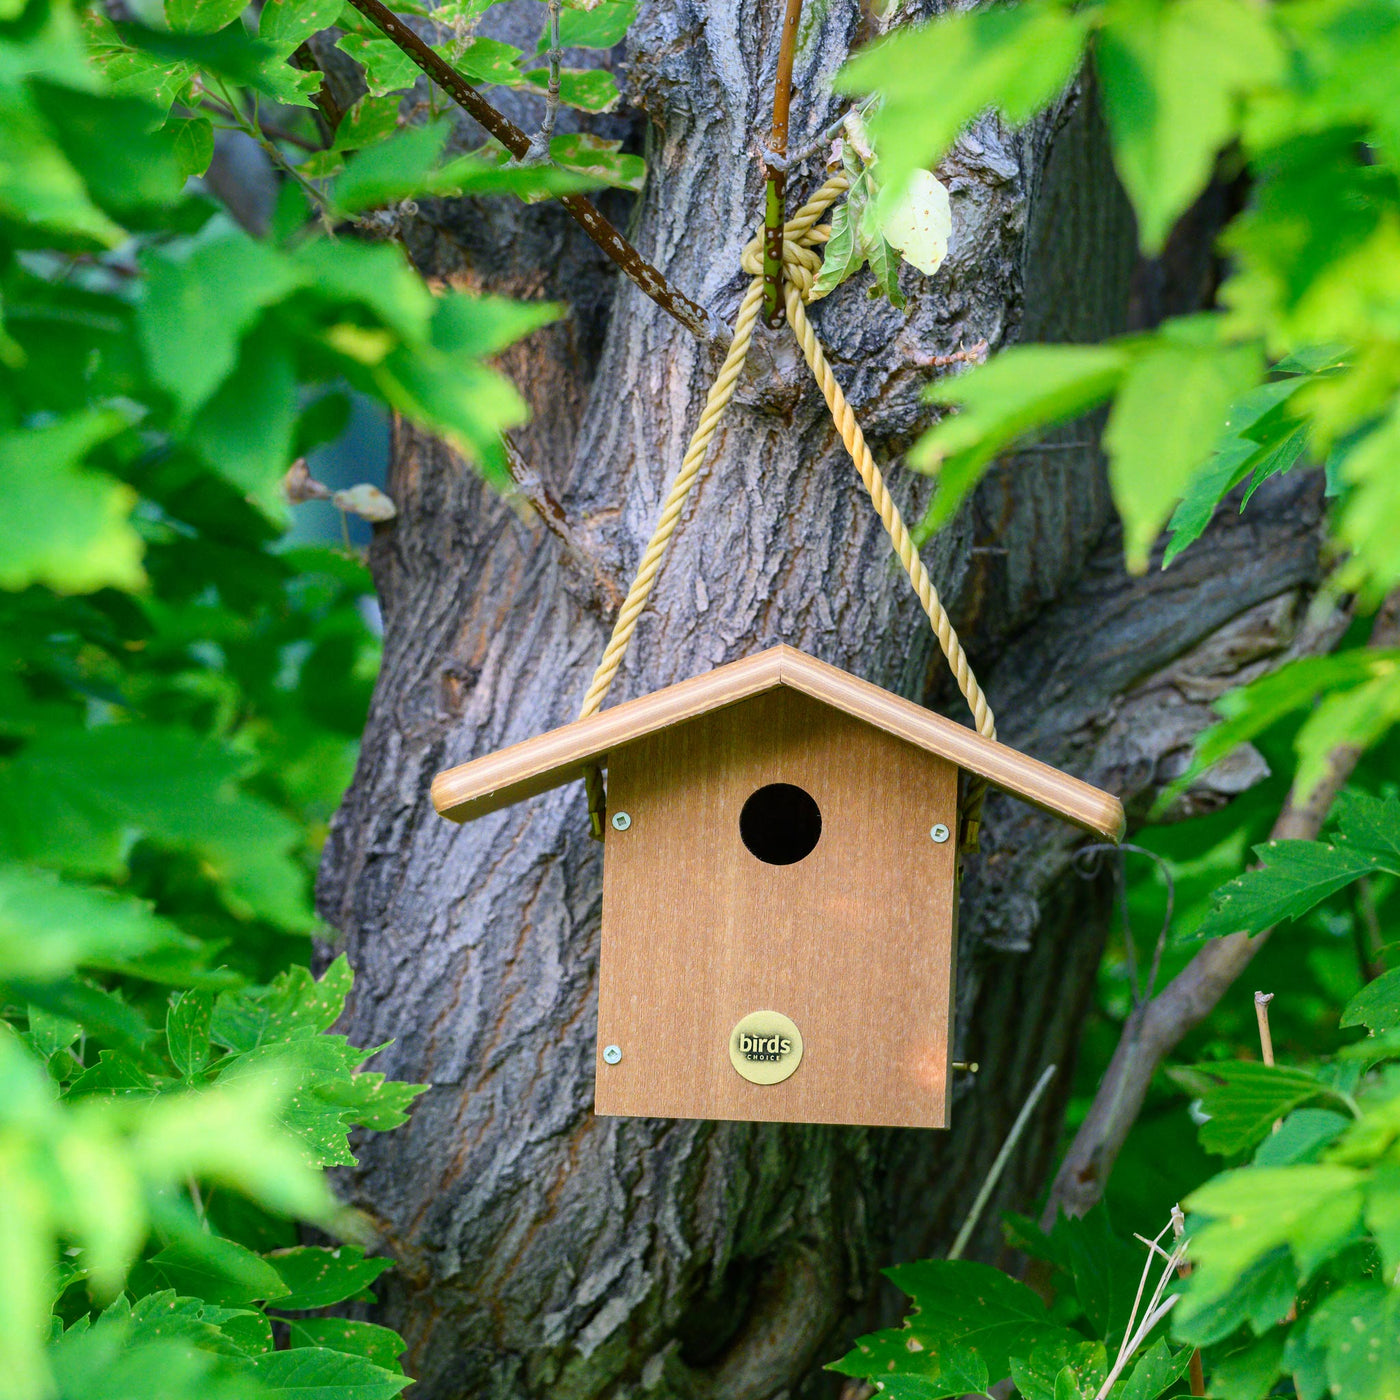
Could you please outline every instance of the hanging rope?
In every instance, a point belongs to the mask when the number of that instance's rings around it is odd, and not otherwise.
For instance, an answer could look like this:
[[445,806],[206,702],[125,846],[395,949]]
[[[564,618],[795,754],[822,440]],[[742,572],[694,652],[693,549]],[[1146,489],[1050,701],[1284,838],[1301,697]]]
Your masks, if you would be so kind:
[[[822,260],[814,245],[826,242],[830,230],[817,221],[849,187],[845,175],[832,176],[783,227],[783,290],[788,319],[808,366],[824,396],[835,425],[919,599],[980,734],[995,739],[995,720],[926,568],[827,360],[805,310]],[[744,248],[740,266],[753,279],[740,304],[729,351],[707,396],[705,406],[587,692],[578,717],[586,718],[600,711],[652,589],[666,549],[746,362],[763,299],[763,230]],[[963,849],[975,850],[985,783],[974,778],[969,784],[964,804]],[[592,834],[601,838],[604,807],[602,774],[594,767],[586,776]]]

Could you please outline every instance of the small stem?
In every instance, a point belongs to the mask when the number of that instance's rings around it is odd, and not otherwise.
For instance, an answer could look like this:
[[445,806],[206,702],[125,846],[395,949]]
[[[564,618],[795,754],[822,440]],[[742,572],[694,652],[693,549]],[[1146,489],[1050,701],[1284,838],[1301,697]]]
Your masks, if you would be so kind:
[[763,247],[764,315],[769,327],[781,324],[783,307],[783,226],[785,219],[786,156],[793,67],[802,0],[787,0],[783,23],[775,82],[772,125],[765,167],[767,177]]
[[1254,1001],[1261,1045],[1261,1052],[1263,1063],[1272,1068],[1275,1064],[1275,1059],[1270,1027],[1268,1006],[1275,994],[1256,991],[1254,995]]
[[960,1258],[969,1241],[1016,1145],[1024,1131],[1032,1112],[1056,1072],[1056,1066],[1052,1064],[1046,1067],[1021,1109],[973,1203],[971,1208],[947,1256],[950,1261]]
[[539,131],[531,143],[529,160],[547,161],[560,107],[560,71],[562,56],[559,33],[561,0],[547,0],[549,12],[548,21],[548,48],[547,55],[549,71],[545,110]]
[[265,136],[260,126],[239,110],[236,102],[222,81],[217,80],[229,113],[242,131],[257,143],[273,164],[296,182],[325,216],[330,212],[329,205],[322,193],[288,161],[275,144]]
[[[587,235],[645,294],[701,341],[723,340],[728,332],[711,313],[670,285],[663,274],[645,260],[637,250],[582,194],[561,195],[558,200],[584,230]],[[347,0],[351,5],[380,29],[438,86],[518,160],[526,157],[530,149],[530,137],[496,109],[450,65],[380,0]]]

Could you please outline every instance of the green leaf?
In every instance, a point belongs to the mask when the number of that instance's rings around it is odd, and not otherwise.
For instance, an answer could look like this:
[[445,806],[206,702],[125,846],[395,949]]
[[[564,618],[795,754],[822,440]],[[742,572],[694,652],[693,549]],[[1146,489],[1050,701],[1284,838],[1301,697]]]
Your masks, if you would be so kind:
[[[621,42],[636,16],[638,0],[603,0],[590,9],[565,9],[560,17],[559,36],[561,48],[609,49]],[[537,52],[544,52],[548,42],[547,28],[537,44]]]
[[1282,67],[1282,49],[1266,13],[1244,0],[1112,0],[1097,38],[1096,64],[1116,165],[1137,214],[1141,247],[1150,255],[1160,252],[1173,224],[1205,188],[1214,167],[1216,153],[1236,134],[1241,96],[1273,81]]
[[1298,1276],[1287,1249],[1277,1248],[1250,1262],[1220,1296],[1205,1302],[1195,1301],[1185,1313],[1180,1308],[1174,1319],[1174,1332],[1177,1337],[1198,1346],[1210,1345],[1225,1340],[1246,1324],[1258,1335],[1266,1332],[1285,1316],[1295,1301],[1298,1289]]
[[1036,1344],[1063,1333],[1049,1319],[1042,1299],[1025,1285],[988,1266],[968,1261],[928,1261],[895,1267],[886,1272],[893,1282],[914,1300],[916,1310],[910,1325],[914,1334],[927,1350],[942,1356],[946,1350],[971,1353],[983,1364],[992,1383],[1010,1375],[1010,1356],[1028,1356]]
[[361,1356],[350,1355],[315,1347],[301,1347],[283,1351],[275,1351],[252,1360],[251,1369],[268,1400],[391,1400],[412,1382],[408,1377],[376,1366]]
[[641,156],[622,152],[620,140],[606,140],[590,133],[570,133],[551,138],[549,155],[555,163],[584,177],[591,182],[639,193],[646,182],[646,163]]
[[1307,1319],[1308,1342],[1324,1352],[1330,1394],[1337,1400],[1391,1400],[1400,1390],[1400,1293],[1377,1282],[1354,1282],[1322,1301]]
[[1172,1353],[1163,1340],[1158,1339],[1139,1359],[1129,1373],[1119,1400],[1155,1400],[1185,1375],[1190,1365],[1192,1348],[1188,1347]]
[[1318,1160],[1324,1148],[1337,1139],[1351,1125],[1351,1117],[1327,1109],[1303,1108],[1290,1113],[1284,1118],[1277,1131],[1264,1138],[1254,1155],[1253,1161],[1256,1166],[1282,1166]]
[[145,297],[138,310],[138,332],[155,380],[170,393],[180,411],[191,415],[236,368],[239,342],[266,308],[284,299],[299,283],[295,265],[272,249],[256,242],[232,225],[221,222],[211,226],[199,243],[150,255],[145,259]]
[[815,301],[827,295],[862,268],[866,259],[858,234],[863,203],[858,195],[854,198],[848,195],[834,210],[830,221],[831,235],[824,247],[822,266],[813,284],[811,300]]
[[276,1042],[327,1030],[341,1014],[354,977],[343,953],[328,967],[318,982],[306,967],[293,967],[278,975],[268,987],[253,991],[225,992],[217,999],[211,1023],[211,1035],[213,1042],[242,1053]]
[[292,439],[297,413],[297,376],[287,337],[282,327],[267,321],[246,336],[235,367],[199,412],[185,437],[205,461],[272,520],[281,521],[287,514],[280,483],[292,459]]
[[1366,850],[1339,844],[1298,840],[1274,840],[1253,848],[1262,868],[1246,872],[1215,891],[1213,908],[1196,933],[1199,938],[1221,937],[1237,932],[1258,933],[1282,921],[1297,919],[1323,900],[1363,876],[1394,869],[1400,862]]
[[420,76],[420,71],[411,59],[391,40],[383,38],[369,38],[359,34],[344,34],[335,45],[364,68],[366,86],[371,97],[377,97],[411,88]]
[[259,15],[258,36],[275,46],[279,53],[288,54],[312,35],[335,25],[343,7],[343,0],[266,0]]
[[[621,98],[612,73],[605,69],[565,69],[560,70],[560,98],[564,104],[591,113],[611,112]],[[549,74],[548,69],[533,69],[523,75],[527,83],[543,91],[548,88]]]
[[212,123],[208,118],[196,117],[186,119],[174,118],[169,121],[166,129],[173,134],[174,144],[173,149],[182,179],[203,175],[211,162],[214,150],[214,139]]
[[1109,1370],[1104,1342],[1075,1339],[1072,1334],[1066,1333],[1041,1339],[1032,1348],[1027,1359],[1011,1358],[1011,1377],[1023,1400],[1065,1400],[1065,1395],[1094,1394],[1100,1387]]
[[1282,1329],[1273,1329],[1264,1336],[1220,1358],[1212,1370],[1208,1393],[1224,1400],[1266,1400],[1283,1367],[1283,1355],[1286,1335]]
[[185,1242],[164,1248],[151,1257],[145,1267],[178,1294],[199,1298],[223,1306],[235,1306],[260,1299],[280,1300],[290,1293],[278,1271],[269,1263],[237,1242],[210,1234],[197,1243]]
[[246,0],[165,0],[166,16],[173,30],[199,34],[212,33],[223,28],[239,16],[245,7]]
[[175,148],[173,133],[151,129],[161,123],[161,111],[143,101],[90,93],[33,79],[30,85],[37,105],[61,149],[79,173],[95,203],[121,220],[173,204],[181,195],[185,179]]
[[1205,1063],[1172,1072],[1172,1077],[1202,1097],[1202,1110],[1209,1120],[1201,1127],[1200,1138],[1204,1150],[1229,1156],[1239,1153],[1263,1139],[1270,1132],[1273,1122],[1309,1100],[1333,1093],[1315,1077],[1302,1071],[1252,1062]]
[[1133,359],[1119,388],[1104,435],[1115,503],[1123,520],[1125,554],[1130,570],[1145,570],[1152,546],[1190,480],[1221,435],[1232,403],[1257,379],[1262,362],[1257,351],[1248,347],[1228,348],[1163,336]]
[[153,911],[149,903],[111,891],[61,882],[54,875],[0,862],[0,979],[53,981],[85,966],[140,976],[146,958],[159,970],[162,955],[197,953],[199,945]]
[[113,411],[84,412],[43,426],[17,431],[0,430],[0,476],[5,486],[5,510],[0,519],[0,587],[17,590],[39,582],[63,593],[86,593],[106,586],[132,590],[143,585],[142,544],[129,519],[137,497],[128,485],[81,465],[88,453],[126,428],[124,417]]
[[1364,987],[1346,1006],[1340,1024],[1344,1027],[1363,1025],[1374,1032],[1400,1028],[1400,969],[1391,969]]
[[916,444],[908,460],[917,470],[938,476],[938,491],[917,533],[924,537],[948,522],[994,456],[1028,433],[1074,419],[1105,401],[1112,393],[1130,362],[1129,351],[1119,346],[1028,345],[1011,348],[971,371],[931,385],[924,396],[931,402],[961,406],[958,415],[946,417]]
[[1218,1176],[1190,1196],[1185,1204],[1210,1220],[1191,1229],[1192,1256],[1196,1264],[1174,1318],[1180,1336],[1191,1338],[1190,1322],[1242,1284],[1250,1267],[1262,1262],[1280,1246],[1287,1245],[1304,1279],[1355,1235],[1364,1202],[1362,1173],[1344,1165],[1321,1164],[1276,1168],[1252,1167]]
[[299,273],[313,290],[317,301],[337,315],[349,307],[365,309],[404,340],[415,343],[427,341],[436,301],[409,264],[400,246],[368,245],[317,239],[300,245],[293,255]]
[[335,1317],[289,1318],[287,1324],[293,1346],[314,1346],[361,1357],[387,1370],[401,1373],[402,1367],[399,1358],[406,1346],[405,1341],[391,1329],[371,1323]]
[[167,1013],[166,1028],[168,1050],[172,1061],[181,1074],[187,1078],[199,1074],[208,1064],[211,1056],[210,1041],[210,1026],[214,1000],[212,993],[188,988],[173,1001]]
[[462,46],[451,45],[456,54],[454,65],[471,81],[483,84],[517,87],[522,85],[523,75],[516,65],[522,51],[507,43],[484,36],[475,36]]
[[287,1290],[276,1298],[276,1308],[283,1310],[305,1310],[325,1307],[358,1297],[383,1273],[394,1265],[390,1259],[365,1257],[361,1249],[345,1245],[333,1248],[305,1246],[276,1251],[266,1256],[267,1262],[277,1271]]

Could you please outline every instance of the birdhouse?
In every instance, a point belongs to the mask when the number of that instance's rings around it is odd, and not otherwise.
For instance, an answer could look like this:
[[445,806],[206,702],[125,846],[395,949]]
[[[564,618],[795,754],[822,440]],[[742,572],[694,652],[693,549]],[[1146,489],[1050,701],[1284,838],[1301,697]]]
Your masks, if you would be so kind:
[[946,1127],[955,975],[960,777],[969,773],[1107,840],[1121,837],[1124,812],[1115,797],[788,646],[777,646],[439,774],[431,787],[436,810],[453,821],[469,821],[606,766],[608,779],[595,1109],[605,1115]]

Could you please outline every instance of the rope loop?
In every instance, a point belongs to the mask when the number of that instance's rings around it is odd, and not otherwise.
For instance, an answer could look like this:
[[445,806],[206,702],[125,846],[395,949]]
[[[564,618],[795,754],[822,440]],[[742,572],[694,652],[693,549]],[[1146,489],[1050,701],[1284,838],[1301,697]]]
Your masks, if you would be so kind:
[[[831,230],[818,220],[849,188],[846,176],[832,175],[783,226],[782,266],[784,302],[788,321],[809,368],[823,394],[834,423],[903,566],[972,715],[976,730],[986,738],[996,738],[995,719],[929,574],[829,364],[805,309],[823,262],[816,246],[827,242]],[[729,351],[710,390],[698,424],[659,515],[656,526],[581,707],[580,719],[600,711],[655,581],[664,554],[746,362],[763,297],[763,227],[744,248],[739,263],[752,280],[739,306]],[[973,777],[965,790],[961,846],[975,851],[986,782]],[[606,798],[601,773],[595,768],[586,776],[592,834],[601,838]]]

